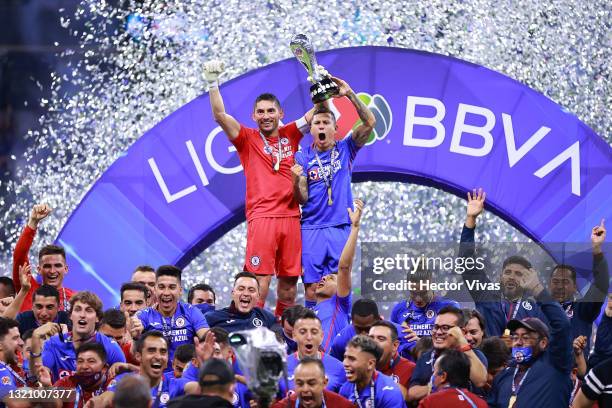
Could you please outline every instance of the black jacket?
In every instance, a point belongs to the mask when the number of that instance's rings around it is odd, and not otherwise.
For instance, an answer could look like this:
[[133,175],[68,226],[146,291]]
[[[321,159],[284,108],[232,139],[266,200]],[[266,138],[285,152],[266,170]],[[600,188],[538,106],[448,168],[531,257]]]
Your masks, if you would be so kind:
[[226,400],[220,397],[215,396],[195,395],[186,395],[172,400],[167,404],[168,408],[233,408],[233,404]]

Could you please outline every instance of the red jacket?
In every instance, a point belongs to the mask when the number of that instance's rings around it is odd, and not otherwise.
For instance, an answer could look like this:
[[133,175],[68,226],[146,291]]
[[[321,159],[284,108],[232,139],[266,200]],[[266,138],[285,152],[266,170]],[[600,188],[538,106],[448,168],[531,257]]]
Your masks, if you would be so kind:
[[[19,275],[19,266],[29,263],[28,256],[36,232],[37,231],[26,225],[15,247],[13,254],[13,267],[12,276],[15,289],[18,293],[21,287]],[[31,287],[22,305],[20,312],[27,311],[32,309],[32,295],[37,288],[41,286],[32,276],[31,281]],[[63,287],[58,289],[60,297],[59,310],[65,310],[69,300],[76,291]]]
[[[323,392],[323,396],[325,403],[326,407],[337,408],[353,408],[356,406],[348,400],[338,394],[328,390],[324,389]],[[289,402],[291,407],[295,407],[295,405],[297,398],[297,393],[291,393],[291,395],[273,404],[270,408],[287,408],[287,403]]]
[[412,374],[415,368],[416,364],[396,354],[388,366],[380,370],[379,371],[388,376],[392,377],[395,382],[403,386],[407,391],[408,389]]
[[[472,406],[458,390],[457,388],[449,387],[436,391],[420,401],[418,408],[466,408],[471,408]],[[468,397],[479,408],[488,408],[488,404],[481,398],[465,389],[460,389],[460,391]]]

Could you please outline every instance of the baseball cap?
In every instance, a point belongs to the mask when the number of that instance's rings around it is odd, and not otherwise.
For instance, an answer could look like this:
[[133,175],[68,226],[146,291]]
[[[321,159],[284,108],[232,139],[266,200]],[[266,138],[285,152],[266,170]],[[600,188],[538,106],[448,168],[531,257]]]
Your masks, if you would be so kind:
[[235,382],[234,372],[229,363],[221,359],[213,358],[204,362],[199,372],[199,385],[203,387],[217,385],[223,385],[233,383]]
[[537,333],[542,337],[550,338],[549,330],[546,324],[539,319],[534,317],[528,317],[521,320],[512,320],[508,322],[507,327],[511,332],[515,332],[518,328],[522,327],[528,330],[533,331]]

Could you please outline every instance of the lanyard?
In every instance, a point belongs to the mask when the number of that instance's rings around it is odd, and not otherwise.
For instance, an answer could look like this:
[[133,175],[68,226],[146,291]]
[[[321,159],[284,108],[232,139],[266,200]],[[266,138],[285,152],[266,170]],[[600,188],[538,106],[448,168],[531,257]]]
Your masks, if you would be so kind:
[[160,400],[162,392],[163,380],[163,376],[160,380],[160,383],[158,384],[157,391],[154,403],[153,402],[152,408],[159,408],[160,404]]
[[328,204],[330,207],[333,203],[332,196],[332,184],[334,168],[334,152],[337,156],[337,147],[335,143],[332,150],[330,153],[330,169],[329,178],[325,171],[317,151],[314,147],[315,156],[317,163],[319,167],[319,171],[322,177],[327,188],[328,198]]
[[[81,395],[84,394],[82,388],[80,384],[77,384],[75,392],[75,395],[74,408],[78,408],[80,400]],[[100,386],[97,390],[92,393],[92,397],[95,396],[101,395],[104,391],[103,389],[106,382],[107,381],[106,376],[102,376],[102,381]]]
[[64,311],[66,311],[68,313],[70,310],[70,304],[68,300],[66,294],[65,289],[63,286],[61,290],[62,290],[63,301]]
[[512,395],[516,397],[521,387],[531,368],[528,369],[523,376],[520,381],[517,387],[515,380],[519,368],[517,366],[513,375],[512,382]]
[[27,383],[25,379],[22,377],[16,372],[8,365],[2,362],[0,362],[0,366],[5,368],[6,369],[12,374],[14,378],[24,386],[26,386]]
[[465,398],[466,402],[467,402],[470,404],[472,408],[477,408],[477,406],[463,391],[458,388],[455,388],[455,390]]
[[520,308],[522,300],[522,298],[519,298],[518,302],[516,304],[516,308],[514,308],[514,302],[510,302],[509,311],[507,315],[507,322],[515,319]]
[[274,156],[272,147],[268,143],[267,139],[260,130],[259,134],[264,144],[264,151],[271,156],[273,168],[274,172],[278,172],[280,168],[281,156],[281,134],[278,135],[278,142],[277,159],[275,163]]
[[[366,404],[366,408],[375,408],[375,392],[374,375],[370,383],[370,394],[369,398],[370,404]],[[363,408],[357,389],[357,384],[354,384],[354,392],[355,402],[358,406],[359,408]]]
[[571,405],[577,393],[577,392],[580,388],[580,381],[577,379],[576,378],[574,387],[570,396],[569,404]]

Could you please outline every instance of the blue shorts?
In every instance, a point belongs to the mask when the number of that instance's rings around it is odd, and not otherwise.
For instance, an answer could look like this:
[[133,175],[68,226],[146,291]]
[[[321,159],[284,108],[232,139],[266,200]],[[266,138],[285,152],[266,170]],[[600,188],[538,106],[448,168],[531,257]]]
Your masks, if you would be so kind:
[[302,280],[306,284],[319,282],[322,277],[338,271],[338,264],[340,256],[350,233],[350,225],[341,225],[339,226],[328,227],[313,229],[302,229],[302,257],[303,275]]

